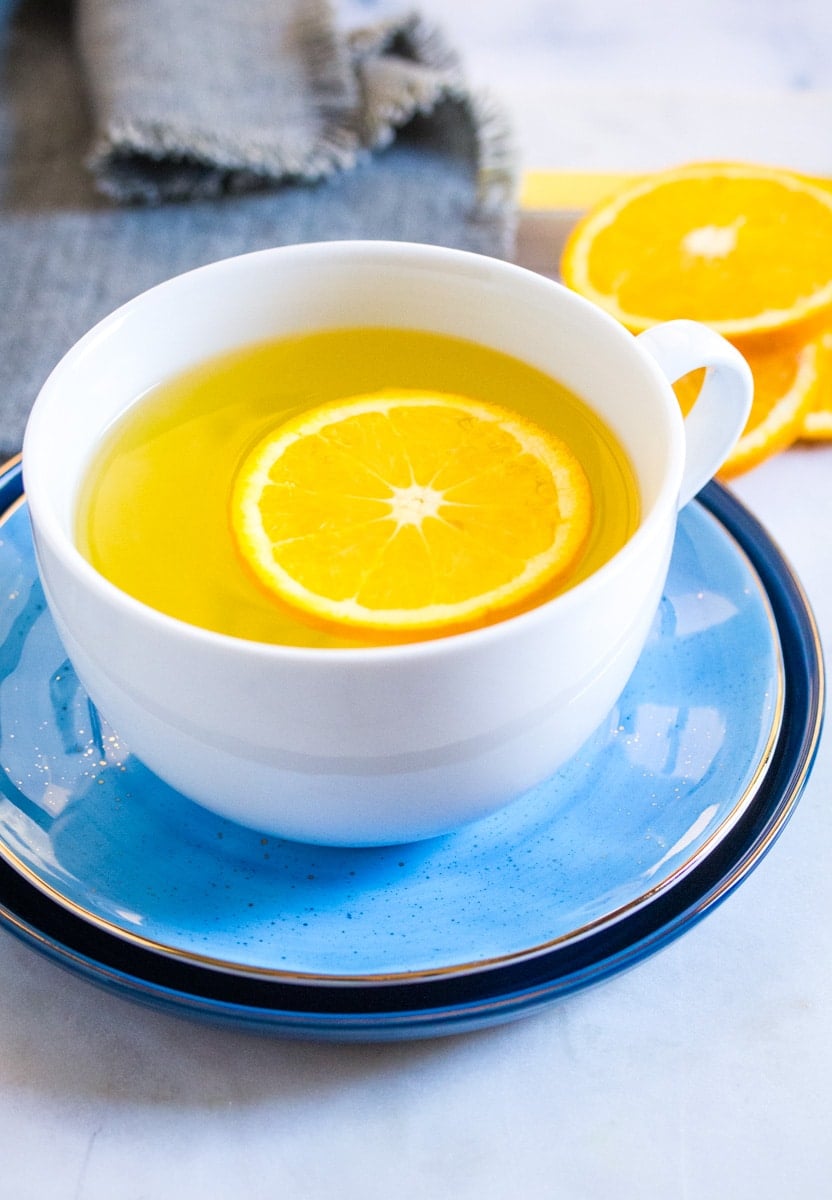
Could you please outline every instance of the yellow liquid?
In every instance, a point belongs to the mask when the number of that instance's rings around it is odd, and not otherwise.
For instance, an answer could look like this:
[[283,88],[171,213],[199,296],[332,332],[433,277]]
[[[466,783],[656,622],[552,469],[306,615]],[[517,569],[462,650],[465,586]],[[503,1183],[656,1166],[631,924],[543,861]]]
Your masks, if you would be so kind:
[[620,549],[638,525],[638,490],[630,464],[614,436],[583,402],[551,378],[510,357],[462,340],[411,330],[365,328],[328,331],[257,345],[219,357],[157,386],[136,401],[107,433],[92,459],[78,499],[76,538],[80,550],[105,577],[151,607],[206,629],[257,641],[304,646],[352,646],[368,644],[365,637],[318,628],[268,594],[240,559],[230,527],[228,506],[234,475],[244,457],[267,432],[293,415],[324,402],[391,387],[423,389],[461,394],[512,409],[562,437],[578,457],[589,479],[594,503],[593,527],[581,559],[560,590],[589,575]]

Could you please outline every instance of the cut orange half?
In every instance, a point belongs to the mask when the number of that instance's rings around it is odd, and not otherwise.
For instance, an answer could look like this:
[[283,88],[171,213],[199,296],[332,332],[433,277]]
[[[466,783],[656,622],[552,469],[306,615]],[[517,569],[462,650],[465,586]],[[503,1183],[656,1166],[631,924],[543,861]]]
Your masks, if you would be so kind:
[[562,577],[577,560],[591,529],[592,503],[589,484],[578,460],[561,440],[508,410],[451,394],[384,392],[328,403],[287,422],[264,437],[241,464],[231,498],[231,523],[241,554],[258,578],[276,597],[315,620],[360,629],[427,636],[464,627],[476,627],[522,607]]
[[643,178],[597,206],[578,223],[565,244],[560,271],[565,283],[608,311],[635,333],[661,321],[681,317],[700,320],[732,340],[745,339],[776,331],[804,339],[817,333],[832,303],[832,192],[788,171],[735,163],[693,164]]
[[[826,351],[822,339],[818,338],[803,345],[781,347],[764,344],[753,348],[744,347],[744,353],[751,369],[754,382],[754,397],[750,414],[744,431],[720,470],[719,478],[728,479],[743,473],[790,445],[800,436],[806,419],[817,399],[826,376],[824,370]],[[697,397],[703,374],[700,370],[684,377],[674,385],[683,413],[688,412]]]

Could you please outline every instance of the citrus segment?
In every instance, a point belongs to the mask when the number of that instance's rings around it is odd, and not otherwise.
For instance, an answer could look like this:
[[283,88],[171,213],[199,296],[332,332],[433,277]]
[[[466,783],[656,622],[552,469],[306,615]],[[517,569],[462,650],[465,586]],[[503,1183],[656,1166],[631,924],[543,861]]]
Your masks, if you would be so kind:
[[743,339],[769,332],[809,330],[832,307],[832,192],[788,171],[742,164],[693,164],[643,178],[597,206],[579,222],[567,240],[561,261],[563,282],[601,306],[636,333],[658,322],[679,317],[701,320],[729,338]]
[[578,460],[560,439],[503,408],[453,395],[390,391],[325,404],[290,421],[266,435],[241,464],[231,498],[231,524],[242,556],[263,584],[279,598],[316,619],[360,629],[421,633],[481,624],[518,607],[564,575],[580,556],[592,522],[590,486]]
[[[820,338],[806,344],[789,347],[771,346],[765,343],[744,351],[754,379],[754,397],[750,414],[744,431],[718,474],[724,480],[748,470],[789,445],[799,436],[805,420],[819,393],[823,376],[824,347]],[[674,385],[683,413],[687,413],[697,397],[703,372],[699,371],[684,377]]]
[[819,371],[819,379],[813,402],[809,410],[805,413],[799,433],[801,439],[813,441],[823,441],[832,440],[832,332],[827,332],[820,338],[820,355],[821,367]]

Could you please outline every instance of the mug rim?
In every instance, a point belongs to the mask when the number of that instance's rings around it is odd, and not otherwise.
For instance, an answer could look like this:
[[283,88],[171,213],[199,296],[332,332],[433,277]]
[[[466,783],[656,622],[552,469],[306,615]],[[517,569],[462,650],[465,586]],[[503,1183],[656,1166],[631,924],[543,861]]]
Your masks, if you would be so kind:
[[[397,660],[448,654],[458,647],[498,640],[545,620],[552,607],[567,612],[606,585],[609,578],[626,569],[626,562],[667,518],[669,509],[674,518],[684,462],[684,432],[679,407],[664,405],[672,445],[660,486],[647,514],[640,514],[638,525],[622,547],[583,580],[564,591],[521,612],[505,616],[488,625],[407,642],[351,647],[302,646],[263,642],[204,628],[155,608],[120,588],[97,570],[81,553],[51,503],[48,479],[40,480],[47,467],[40,444],[48,436],[47,419],[63,374],[98,341],[105,338],[126,320],[134,309],[144,308],[154,297],[205,276],[243,268],[252,260],[318,257],[325,260],[329,255],[366,260],[369,255],[399,255],[404,259],[466,264],[521,280],[524,286],[538,287],[542,294],[556,292],[638,359],[658,391],[672,394],[669,382],[652,357],[638,347],[637,338],[601,309],[559,282],[517,264],[470,251],[418,243],[347,239],[339,241],[302,243],[256,250],[216,260],[170,277],[128,299],[91,326],[59,359],[39,389],[30,413],[23,440],[22,461],[24,493],[34,531],[36,556],[39,538],[45,539],[63,567],[101,600],[153,628],[219,649],[225,648],[260,659],[329,664]],[[77,484],[85,468],[80,456],[72,477]],[[34,470],[35,489],[28,488]],[[127,409],[125,403],[115,419]]]

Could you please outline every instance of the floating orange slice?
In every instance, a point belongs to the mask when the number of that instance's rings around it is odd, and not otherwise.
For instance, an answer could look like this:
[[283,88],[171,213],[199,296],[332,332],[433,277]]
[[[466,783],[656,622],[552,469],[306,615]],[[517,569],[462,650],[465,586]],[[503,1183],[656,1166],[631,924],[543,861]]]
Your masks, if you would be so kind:
[[241,554],[264,585],[277,597],[316,620],[360,629],[426,636],[483,624],[526,605],[574,565],[588,536],[593,511],[589,485],[579,462],[561,440],[507,410],[454,395],[393,392],[367,395],[323,405],[275,429],[254,448],[239,469],[231,500],[231,523]]
[[[780,347],[762,343],[758,346],[743,349],[754,379],[754,398],[750,415],[744,431],[719,473],[721,479],[728,479],[746,471],[793,443],[801,432],[826,380],[827,352],[821,337],[803,345]],[[694,372],[678,381],[674,387],[684,413],[688,412],[698,394],[703,372]]]
[[563,282],[601,306],[636,333],[660,321],[680,317],[699,319],[731,339],[745,339],[776,331],[804,339],[815,335],[832,303],[832,192],[788,171],[735,163],[691,165],[645,177],[597,206],[579,222],[568,239],[560,262]]

